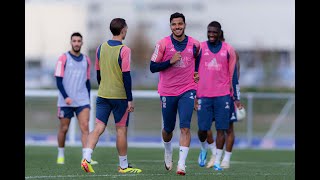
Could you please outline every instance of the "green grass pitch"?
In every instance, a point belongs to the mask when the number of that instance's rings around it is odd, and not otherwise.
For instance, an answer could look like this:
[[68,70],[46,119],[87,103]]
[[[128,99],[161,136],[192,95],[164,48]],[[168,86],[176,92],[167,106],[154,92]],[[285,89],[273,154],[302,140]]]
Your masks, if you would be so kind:
[[48,147],[40,146],[25,146],[25,179],[43,179],[47,180],[52,179],[66,179],[70,180],[85,179],[95,180],[100,179],[144,179],[148,180],[155,179],[194,179],[198,180],[207,179],[229,180],[233,179],[242,180],[266,180],[290,180],[295,179],[295,151],[285,150],[254,150],[234,149],[231,160],[230,169],[226,169],[218,172],[204,167],[199,167],[197,161],[199,149],[195,148],[190,148],[186,164],[186,176],[180,176],[175,174],[178,157],[178,149],[174,148],[173,160],[174,164],[172,171],[166,171],[163,162],[163,149],[159,148],[133,148],[129,147],[128,152],[128,160],[133,166],[142,169],[142,173],[138,174],[119,174],[117,171],[118,157],[117,152],[115,147],[101,147],[97,146],[93,153],[92,158],[100,163],[93,166],[95,173],[84,173],[80,167],[81,157],[82,152],[81,147],[65,147],[65,165],[56,165],[57,147],[50,146]]

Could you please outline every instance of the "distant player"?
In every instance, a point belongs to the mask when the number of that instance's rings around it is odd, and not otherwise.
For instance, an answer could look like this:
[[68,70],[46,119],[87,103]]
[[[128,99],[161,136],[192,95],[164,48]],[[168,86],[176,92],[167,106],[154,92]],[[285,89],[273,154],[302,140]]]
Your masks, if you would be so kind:
[[113,35],[112,40],[103,43],[97,48],[96,57],[96,61],[97,78],[99,86],[98,91],[98,96],[96,100],[96,121],[94,130],[89,135],[86,146],[84,159],[81,163],[81,168],[86,172],[95,173],[90,163],[92,162],[91,155],[98,142],[99,138],[107,126],[108,121],[111,111],[113,114],[116,127],[117,138],[116,141],[116,146],[118,153],[119,160],[118,173],[139,173],[143,171],[137,168],[133,168],[128,162],[127,151],[128,147],[127,140],[127,129],[129,122],[129,114],[134,111],[134,108],[132,94],[132,84],[130,72],[131,50],[127,46],[122,43],[126,36],[128,27],[125,20],[121,18],[114,18],[110,24],[110,30]]
[[[57,137],[58,143],[58,151],[57,164],[65,164],[64,152],[65,142],[71,119],[76,114],[81,132],[81,137],[82,147],[84,148],[89,132],[89,128],[88,124],[89,120],[90,102],[90,60],[87,55],[83,55],[80,51],[83,43],[82,36],[79,32],[76,32],[71,35],[71,50],[61,55],[58,60],[56,65],[55,72],[56,81],[59,92],[57,105],[58,107],[58,113],[57,115],[60,120],[60,124],[58,133]],[[93,160],[93,164],[97,164],[97,162]],[[82,153],[84,156],[84,149]]]
[[157,42],[150,64],[150,69],[152,73],[159,72],[158,92],[160,96],[162,110],[163,122],[162,137],[165,149],[164,154],[164,161],[166,170],[171,170],[173,165],[172,158],[173,151],[171,141],[176,122],[177,111],[179,113],[180,127],[180,138],[179,159],[176,173],[180,175],[186,175],[185,163],[189,149],[191,136],[190,131],[190,124],[192,116],[196,91],[196,84],[193,79],[195,67],[195,58],[198,54],[199,50],[199,42],[190,36],[185,35],[185,26],[186,28],[185,17],[183,14],[176,12],[170,16],[170,26],[172,33],[171,35],[164,38]]
[[216,157],[213,168],[219,171],[223,169],[220,166],[220,160],[223,152],[223,148],[225,141],[225,134],[229,128],[230,112],[233,103],[231,99],[233,91],[233,87],[232,84],[236,61],[236,53],[232,46],[220,40],[221,32],[221,27],[220,23],[216,21],[212,21],[207,28],[208,41],[201,42],[201,51],[198,57],[199,63],[199,79],[197,93],[197,101],[198,129],[198,135],[201,145],[201,151],[198,158],[200,167],[203,167],[206,158],[207,150],[206,143],[207,135],[207,131],[211,129],[213,117],[215,120],[215,126],[217,131],[216,150]]

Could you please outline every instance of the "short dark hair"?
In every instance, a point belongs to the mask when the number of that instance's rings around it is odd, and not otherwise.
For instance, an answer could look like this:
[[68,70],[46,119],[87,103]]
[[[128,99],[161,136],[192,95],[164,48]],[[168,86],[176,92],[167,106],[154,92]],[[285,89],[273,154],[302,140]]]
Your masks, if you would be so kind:
[[209,23],[208,26],[209,28],[209,26],[211,27],[215,27],[218,28],[221,32],[221,24],[220,23],[216,21],[213,21]]
[[82,35],[78,32],[74,32],[71,36],[70,40],[71,38],[71,41],[73,36],[78,36],[82,38]]
[[172,20],[172,19],[177,18],[182,18],[184,23],[185,23],[185,16],[181,13],[175,12],[177,13],[173,13],[170,17],[170,24]]
[[127,26],[125,19],[121,18],[114,18],[110,23],[110,30],[114,36],[120,35],[121,30]]

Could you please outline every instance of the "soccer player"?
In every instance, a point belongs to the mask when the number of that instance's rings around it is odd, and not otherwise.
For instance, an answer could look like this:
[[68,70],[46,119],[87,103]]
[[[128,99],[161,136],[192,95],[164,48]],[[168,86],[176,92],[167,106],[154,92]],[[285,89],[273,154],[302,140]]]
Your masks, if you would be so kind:
[[[223,159],[221,163],[221,167],[224,168],[229,168],[230,166],[230,159],[232,154],[232,150],[234,142],[235,137],[233,125],[234,122],[237,122],[237,116],[233,115],[237,113],[234,107],[234,103],[239,109],[243,108],[243,106],[240,101],[240,89],[239,85],[240,69],[239,56],[237,52],[236,53],[236,66],[233,77],[233,88],[237,90],[235,91],[234,92],[233,97],[231,100],[235,102],[231,104],[231,109],[230,107],[231,116],[229,128],[227,131],[227,137],[225,145],[226,145]],[[207,137],[208,149],[210,149],[211,153],[211,157],[206,167],[209,168],[214,167],[216,149],[216,145],[214,141],[212,130],[210,129],[207,133]],[[206,155],[203,153],[200,159],[201,159],[199,165],[203,165],[206,159]],[[221,35],[220,39],[221,41],[225,41],[224,34],[222,30],[221,31]]]
[[185,163],[189,149],[191,136],[190,131],[190,124],[192,116],[196,91],[196,83],[194,82],[195,64],[195,59],[199,52],[200,42],[189,36],[185,35],[185,27],[186,29],[185,16],[182,14],[177,12],[170,15],[170,26],[172,34],[158,41],[151,59],[150,66],[151,73],[159,72],[158,92],[160,96],[162,111],[163,123],[162,136],[164,147],[164,163],[166,170],[171,170],[173,165],[172,159],[173,149],[171,143],[173,132],[175,128],[177,111],[179,115],[180,124],[179,159],[176,173],[180,175],[186,175]]
[[201,161],[206,158],[206,147],[207,131],[211,129],[213,117],[215,120],[215,126],[217,131],[216,148],[216,157],[213,168],[219,171],[223,169],[220,166],[220,161],[222,154],[225,141],[225,134],[229,128],[230,114],[230,110],[232,107],[232,99],[233,88],[232,84],[236,61],[236,53],[232,46],[220,40],[221,32],[221,24],[216,21],[212,21],[207,28],[207,32],[208,40],[200,43],[201,50],[197,60],[199,63],[199,78],[197,92],[197,101],[198,129],[198,135],[201,145],[201,151],[199,155],[199,165],[204,167],[204,161]]
[[139,173],[143,170],[129,166],[127,154],[127,129],[129,121],[129,114],[134,111],[134,107],[132,95],[131,74],[130,76],[131,49],[122,43],[126,36],[128,28],[125,19],[119,18],[114,18],[110,23],[110,30],[113,35],[112,39],[103,43],[97,48],[95,65],[97,72],[97,80],[99,85],[98,92],[98,96],[96,100],[96,121],[94,130],[90,132],[87,141],[84,158],[81,163],[81,168],[86,172],[95,173],[90,163],[92,162],[91,155],[101,135],[107,126],[108,120],[112,110],[116,127],[116,146],[118,153],[119,160],[118,173]]
[[[57,115],[60,120],[60,124],[57,137],[58,145],[58,151],[57,164],[65,164],[64,152],[65,142],[71,119],[76,114],[81,132],[81,137],[82,147],[84,148],[89,132],[89,128],[88,124],[89,120],[90,102],[90,60],[88,56],[81,53],[81,48],[83,44],[82,35],[78,32],[76,32],[71,35],[71,50],[62,54],[59,58],[56,65],[55,70],[55,75],[56,79],[57,87],[59,91],[57,104],[58,108],[58,113]],[[98,164],[95,160],[93,164]],[[83,148],[82,153],[84,156],[84,150]]]

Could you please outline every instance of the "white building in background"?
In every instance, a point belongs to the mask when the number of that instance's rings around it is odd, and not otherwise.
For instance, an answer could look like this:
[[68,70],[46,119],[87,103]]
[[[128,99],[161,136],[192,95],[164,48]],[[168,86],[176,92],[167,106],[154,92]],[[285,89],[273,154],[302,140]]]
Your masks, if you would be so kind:
[[120,17],[125,18],[129,27],[127,38],[124,42],[129,45],[133,40],[133,34],[140,32],[144,33],[147,41],[153,45],[161,38],[170,34],[169,21],[170,15],[175,12],[180,12],[185,15],[187,27],[186,34],[194,37],[201,41],[206,40],[206,28],[209,22],[216,20],[220,22],[224,31],[226,40],[238,50],[241,51],[261,49],[266,50],[275,50],[289,52],[290,56],[292,69],[294,70],[295,34],[295,5],[294,0],[192,0],[178,0],[174,1],[170,0],[27,0],[25,6],[25,33],[26,41],[25,48],[26,68],[38,62],[43,69],[53,70],[58,56],[70,48],[69,42],[71,33],[77,31],[81,32],[84,37],[84,45],[82,51],[84,53],[94,52],[97,46],[112,36],[109,30],[109,24],[112,19],[116,17]]
[[[51,64],[56,62],[59,55],[71,48],[70,43],[70,37],[72,33],[78,31],[84,36],[84,42],[88,36],[87,37],[86,16],[87,18],[85,4],[80,1],[50,1],[46,0],[42,1],[32,1],[28,0],[25,5],[25,54],[26,60],[33,59],[41,59],[45,60],[42,62],[45,67],[51,67]],[[87,52],[88,46],[83,46],[82,51]]]

